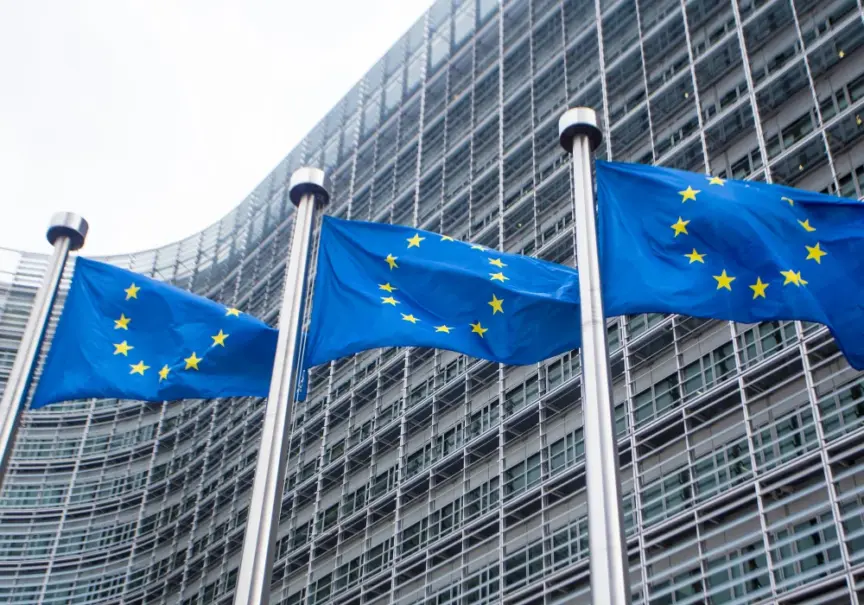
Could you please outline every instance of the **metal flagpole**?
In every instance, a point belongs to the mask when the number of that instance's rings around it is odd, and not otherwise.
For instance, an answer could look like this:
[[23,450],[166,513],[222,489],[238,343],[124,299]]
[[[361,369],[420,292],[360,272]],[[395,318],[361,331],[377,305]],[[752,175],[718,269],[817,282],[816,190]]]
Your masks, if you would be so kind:
[[602,300],[591,160],[591,154],[603,139],[595,111],[589,108],[574,108],[566,111],[559,120],[559,136],[562,147],[572,154],[574,185],[574,205],[581,306],[582,351],[582,390],[589,528],[589,550],[592,602],[596,605],[630,605],[630,591],[623,524],[616,438],[611,397],[606,328]]
[[317,207],[330,201],[323,170],[306,167],[293,172],[290,183],[290,198],[296,207],[291,249],[286,271],[285,292],[280,313],[280,326],[269,394],[266,406],[260,445],[234,601],[235,605],[261,605],[269,601],[274,549],[281,510],[292,408],[298,379],[299,345],[313,226]]
[[77,250],[83,246],[88,230],[88,222],[76,214],[63,212],[52,215],[46,238],[55,247],[42,283],[36,295],[9,378],[0,405],[0,486],[4,479],[15,438],[21,411],[25,403],[30,383],[35,367],[47,323],[49,319],[69,252]]

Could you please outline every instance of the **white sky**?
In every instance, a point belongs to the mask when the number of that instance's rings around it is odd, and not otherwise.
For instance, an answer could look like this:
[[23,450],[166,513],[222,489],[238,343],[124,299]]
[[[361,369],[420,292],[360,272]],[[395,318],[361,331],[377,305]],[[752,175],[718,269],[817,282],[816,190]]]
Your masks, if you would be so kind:
[[91,230],[83,252],[90,255],[130,252],[163,245],[191,234],[214,222],[237,205],[430,6],[429,0],[0,0],[0,247],[50,252],[44,234],[51,213],[62,210],[77,212],[89,221]]

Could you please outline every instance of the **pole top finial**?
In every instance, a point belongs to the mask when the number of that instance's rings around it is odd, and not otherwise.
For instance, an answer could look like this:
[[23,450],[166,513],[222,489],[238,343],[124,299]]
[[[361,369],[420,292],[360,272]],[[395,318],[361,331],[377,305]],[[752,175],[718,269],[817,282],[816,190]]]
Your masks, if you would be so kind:
[[559,120],[559,140],[561,145],[567,153],[572,153],[574,140],[577,135],[586,135],[589,139],[592,152],[602,143],[603,135],[598,123],[597,113],[592,109],[585,107],[570,108],[563,113]]
[[83,247],[89,228],[88,222],[82,216],[69,212],[59,212],[52,215],[46,235],[48,241],[53,245],[61,237],[68,237],[70,241],[70,250],[78,250]]
[[303,167],[296,170],[291,177],[289,187],[289,197],[295,206],[299,204],[304,194],[313,194],[318,202],[326,205],[329,201],[330,197],[324,171],[320,169],[312,167]]

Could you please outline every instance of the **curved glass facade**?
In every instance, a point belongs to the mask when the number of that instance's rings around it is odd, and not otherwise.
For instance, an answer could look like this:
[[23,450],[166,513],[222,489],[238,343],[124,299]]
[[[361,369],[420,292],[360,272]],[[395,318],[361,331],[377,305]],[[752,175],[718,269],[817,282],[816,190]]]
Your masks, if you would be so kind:
[[[608,133],[599,157],[660,164],[733,178],[761,179],[861,199],[864,189],[864,7],[855,0],[448,0],[437,2],[233,213],[199,234],[161,249],[106,260],[207,295],[275,323],[281,298],[292,211],[285,188],[290,172],[303,165],[323,166],[332,177],[331,215],[415,225],[492,247],[572,265],[575,257],[568,158],[558,146],[557,119],[567,105],[597,107]],[[579,361],[576,351],[529,367],[501,366],[443,351],[414,348],[375,350],[319,368],[310,375],[308,400],[295,409],[271,602],[281,604],[588,603],[589,577]],[[608,321],[634,603],[858,603],[864,596],[864,376],[848,367],[824,327],[794,321],[747,325],[648,314]],[[0,502],[0,603],[228,603],[233,594],[263,412],[262,400],[234,399],[151,405],[109,399],[72,402],[25,414]],[[5,380],[46,258],[7,252],[0,260],[0,385]]]

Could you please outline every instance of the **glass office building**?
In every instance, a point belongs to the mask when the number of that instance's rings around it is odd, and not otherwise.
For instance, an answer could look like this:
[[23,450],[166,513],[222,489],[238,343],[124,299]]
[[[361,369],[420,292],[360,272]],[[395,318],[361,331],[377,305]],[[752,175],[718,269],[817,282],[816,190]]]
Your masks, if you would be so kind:
[[[600,157],[671,166],[733,178],[769,180],[861,199],[864,190],[864,5],[853,0],[440,0],[418,21],[235,211],[203,232],[163,248],[107,260],[221,300],[275,323],[282,292],[292,218],[285,181],[301,165],[323,166],[332,177],[331,215],[414,225],[500,249],[572,265],[575,257],[568,158],[558,146],[557,119],[567,106],[594,106],[607,126]],[[414,348],[376,350],[318,368],[311,374],[308,400],[296,406],[270,602],[288,604],[587,603],[590,593],[579,357],[575,351],[530,367],[506,367],[442,351]],[[791,321],[746,325],[649,314],[608,321],[633,603],[859,603],[864,597],[864,375],[849,368],[824,327]],[[229,603],[235,584],[263,411],[261,399],[233,399],[150,405],[109,399],[72,402],[25,414],[9,473],[0,495],[0,603]],[[0,281],[0,381],[5,380],[45,258],[12,254],[12,266]]]

